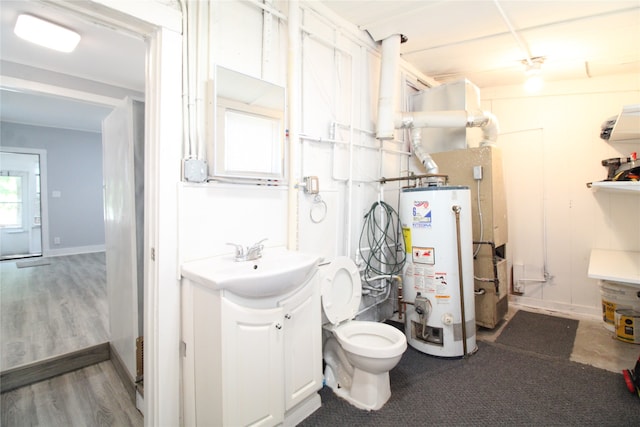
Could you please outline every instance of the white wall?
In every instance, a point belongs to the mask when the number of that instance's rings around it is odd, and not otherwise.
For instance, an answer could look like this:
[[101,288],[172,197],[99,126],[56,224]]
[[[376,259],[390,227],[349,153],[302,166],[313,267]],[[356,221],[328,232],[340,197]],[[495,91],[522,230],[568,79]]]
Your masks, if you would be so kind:
[[[180,183],[180,259],[185,261],[232,252],[227,241],[247,245],[266,237],[268,246],[287,245],[289,231],[293,230],[297,249],[318,254],[328,259],[342,254],[357,259],[358,241],[364,215],[381,194],[395,204],[399,187],[387,184],[384,189],[376,181],[382,176],[397,176],[407,168],[407,149],[403,141],[386,142],[383,151],[373,135],[377,112],[377,99],[380,58],[377,45],[352,25],[334,16],[328,18],[317,11],[318,5],[304,2],[301,6],[301,88],[286,88],[301,94],[300,129],[301,141],[286,141],[297,145],[293,151],[297,156],[289,173],[290,179],[297,183],[305,176],[318,176],[320,184],[320,198],[327,208],[313,196],[298,190],[297,217],[289,218],[287,206],[287,188],[215,183],[202,184]],[[274,18],[269,35],[269,61],[264,63],[262,10],[248,3],[232,2],[213,2],[216,19],[211,22],[215,36],[210,47],[212,63],[282,85],[287,82],[287,22],[279,22]],[[403,78],[416,81],[415,74],[405,63]],[[337,133],[331,130],[333,124],[339,124]],[[404,83],[398,82],[399,91],[403,92]],[[340,140],[333,144],[329,139]]]
[[633,143],[610,143],[600,139],[600,126],[606,119],[619,113],[623,105],[640,103],[640,82],[635,74],[578,80],[548,83],[538,96],[526,95],[520,86],[486,88],[481,90],[483,107],[496,115],[500,123],[499,145],[503,151],[508,208],[509,230],[508,259],[516,277],[527,279],[543,279],[545,267],[550,278],[544,283],[527,282],[524,296],[513,298],[517,302],[533,306],[596,315],[600,314],[600,293],[597,280],[587,278],[590,248],[640,250],[640,197],[634,194],[617,194],[591,190],[586,187],[587,182],[604,180],[608,170],[601,165],[601,160],[613,157],[626,157],[633,151],[640,152],[640,140]]
[[[178,183],[173,174],[160,174],[156,177],[163,196],[155,206],[168,208],[155,212],[163,219],[157,221],[165,250],[157,251],[162,257],[154,268],[152,280],[158,280],[159,303],[155,303],[157,295],[147,295],[157,337],[168,337],[161,342],[162,354],[169,353],[178,327],[176,291],[173,280],[177,278],[171,262],[173,238],[179,236],[179,259],[186,260],[218,254],[229,250],[225,244],[234,230],[240,230],[237,238],[255,240],[264,237],[265,224],[278,224],[270,233],[271,244],[288,240],[279,223],[295,221],[296,240],[300,248],[316,250],[328,256],[347,252],[347,235],[353,243],[359,231],[362,211],[374,201],[379,193],[377,186],[370,180],[383,176],[392,176],[403,169],[403,155],[372,153],[367,149],[353,148],[358,154],[345,164],[344,152],[336,154],[340,167],[334,167],[331,145],[305,142],[302,155],[291,176],[316,174],[320,177],[321,193],[331,212],[319,226],[306,220],[312,201],[304,195],[299,198],[297,218],[288,218],[286,202],[275,197],[278,193],[255,187],[233,187],[211,184],[202,185]],[[504,145],[510,139],[509,134],[534,134],[543,143],[545,170],[564,175],[563,184],[550,189],[552,172],[546,172],[545,179],[525,183],[540,195],[543,184],[550,203],[564,208],[547,220],[552,236],[562,224],[559,219],[565,211],[591,208],[593,220],[586,225],[604,222],[600,205],[590,198],[602,197],[577,187],[604,174],[599,160],[613,156],[606,149],[591,155],[590,170],[578,179],[567,172],[568,167],[586,164],[581,155],[567,148],[556,153],[554,140],[571,141],[572,146],[587,144],[606,146],[596,139],[600,123],[619,109],[622,99],[608,99],[611,95],[628,97],[629,87],[618,89],[623,95],[609,86],[598,90],[578,89],[583,99],[570,102],[583,111],[587,107],[583,102],[591,95],[602,99],[594,100],[588,119],[575,121],[569,132],[551,121],[546,132],[526,130],[544,127],[540,119],[534,120],[519,114],[523,104],[534,103],[514,89],[496,88],[482,92],[487,109],[494,111],[506,128],[503,132]],[[310,40],[304,40],[306,58],[320,56],[329,62],[308,62],[319,67],[303,76],[303,88],[306,98],[302,131],[314,136],[328,135],[327,125],[346,117],[365,130],[371,130],[375,121],[379,56],[357,37],[346,41],[341,38],[356,31],[352,26],[342,33],[336,27],[348,28],[336,19],[314,19],[305,13],[305,25],[313,22],[314,30],[335,43],[336,37],[349,55],[338,55]],[[260,60],[262,49],[261,11],[249,3],[229,2],[211,2],[219,9],[215,16],[215,31],[211,38],[212,62],[255,76],[260,75],[282,85],[286,81],[285,28],[280,26],[271,46],[275,54],[265,70]],[[165,388],[150,387],[148,398],[163,407],[157,420],[172,419],[164,414],[175,415],[176,375],[166,374]],[[575,294],[576,303],[589,308],[596,307],[598,299],[594,284],[586,278],[586,259],[593,235],[583,250],[565,256],[572,262],[576,256],[581,265],[574,277],[584,281],[592,293],[586,304]],[[172,185],[176,185],[179,198],[179,230],[173,230],[173,200],[168,193],[173,190]],[[173,356],[152,365],[156,373],[173,373],[175,366]],[[557,261],[549,271],[556,276],[554,287],[572,290],[570,285],[560,285],[560,279],[571,275],[559,272],[565,266]],[[356,131],[349,139],[365,145],[374,143],[369,134]],[[540,304],[561,300],[563,307],[570,307],[574,299],[550,297],[534,299]],[[524,164],[531,158],[529,143],[513,156]],[[535,105],[526,108],[539,117],[552,107]],[[174,152],[170,150],[162,156],[162,165],[169,171]],[[529,228],[527,220],[514,218],[512,228],[521,230]],[[595,135],[588,132],[589,141],[585,141],[581,123],[590,123]],[[572,238],[580,240],[589,233],[576,226]],[[382,191],[389,199],[397,195],[397,190],[387,185]],[[260,207],[247,221],[247,206]],[[344,172],[353,176],[351,194]],[[402,151],[403,144],[389,143],[391,149]],[[126,2],[127,7],[146,7],[137,2]],[[574,204],[579,198],[567,196],[571,187],[573,196],[581,194],[579,206]],[[569,101],[572,96],[556,95],[554,99]],[[550,159],[551,154],[562,154],[560,160]],[[631,89],[637,102],[637,83]],[[351,55],[356,63],[342,61]],[[146,416],[148,425],[153,425],[153,418]],[[556,241],[565,242],[559,232]],[[512,230],[513,245],[518,240]],[[353,203],[347,216],[347,203]],[[528,263],[539,264],[539,259],[534,259]],[[283,2],[275,2],[282,11]],[[151,246],[159,245],[160,241],[152,241]],[[163,148],[170,148],[163,138]],[[600,103],[605,98],[610,106]],[[305,2],[305,12],[311,6]]]
[[[284,246],[287,241],[287,186],[265,188],[248,184],[230,184],[216,182],[204,184],[179,183],[180,214],[179,233],[179,257],[182,262],[232,252],[227,243],[232,242],[247,246],[267,237],[266,246]],[[275,18],[270,27],[269,60],[263,62],[263,17],[262,9],[248,3],[234,2],[211,2],[214,17],[209,23],[214,36],[207,42],[211,65],[209,75],[199,82],[202,88],[214,75],[214,66],[218,65],[284,86],[286,79],[286,49],[286,25]],[[207,150],[213,150],[213,142],[208,129],[206,143]],[[203,30],[198,37],[200,41],[207,41]],[[212,114],[207,119],[207,127],[212,126]]]
[[[44,232],[49,234],[44,239],[43,251],[45,255],[58,255],[105,250],[104,224],[102,182],[102,146],[101,135],[97,133],[2,122],[1,138],[2,146],[45,150],[47,154],[47,176],[43,177],[50,193],[41,195],[48,206],[48,219],[43,218]],[[59,238],[59,244],[55,244],[55,237]]]

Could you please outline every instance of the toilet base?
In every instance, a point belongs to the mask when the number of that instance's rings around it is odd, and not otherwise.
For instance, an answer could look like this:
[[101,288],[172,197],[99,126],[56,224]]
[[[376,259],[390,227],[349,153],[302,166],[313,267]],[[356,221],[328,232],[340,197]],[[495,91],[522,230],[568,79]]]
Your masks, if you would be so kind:
[[378,374],[367,373],[355,367],[352,384],[350,389],[327,383],[332,389],[336,395],[344,399],[357,408],[367,410],[377,410],[383,407],[390,397],[391,393],[390,389],[389,372]]

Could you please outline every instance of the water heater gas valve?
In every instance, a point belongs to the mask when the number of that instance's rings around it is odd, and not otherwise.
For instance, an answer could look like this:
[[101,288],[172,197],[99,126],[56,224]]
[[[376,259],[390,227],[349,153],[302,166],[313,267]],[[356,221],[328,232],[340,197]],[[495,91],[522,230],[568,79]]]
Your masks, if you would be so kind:
[[414,305],[416,313],[422,318],[426,319],[429,317],[431,305],[429,300],[425,297],[424,297],[419,294],[415,297]]

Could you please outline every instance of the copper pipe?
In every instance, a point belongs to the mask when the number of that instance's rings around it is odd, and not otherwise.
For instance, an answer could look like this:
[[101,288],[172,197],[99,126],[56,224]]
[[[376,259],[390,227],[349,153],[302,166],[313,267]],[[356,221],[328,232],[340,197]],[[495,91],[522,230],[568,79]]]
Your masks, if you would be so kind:
[[398,316],[399,320],[402,320],[403,316],[403,314],[406,308],[405,304],[403,300],[403,283],[402,279],[399,275],[396,279],[398,284],[398,290],[397,288],[399,306],[398,307]]
[[412,175],[401,177],[397,177],[389,178],[383,177],[378,180],[382,184],[393,181],[414,180],[426,178],[431,178],[438,177],[447,179],[449,175],[445,174],[422,174],[418,175]]

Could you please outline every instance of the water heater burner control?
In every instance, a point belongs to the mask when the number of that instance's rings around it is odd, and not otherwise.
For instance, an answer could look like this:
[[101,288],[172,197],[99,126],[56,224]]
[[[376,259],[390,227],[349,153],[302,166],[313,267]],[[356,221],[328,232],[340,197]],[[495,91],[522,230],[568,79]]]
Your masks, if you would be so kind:
[[454,321],[453,315],[450,313],[445,313],[444,315],[443,313],[441,320],[444,325],[452,325]]

